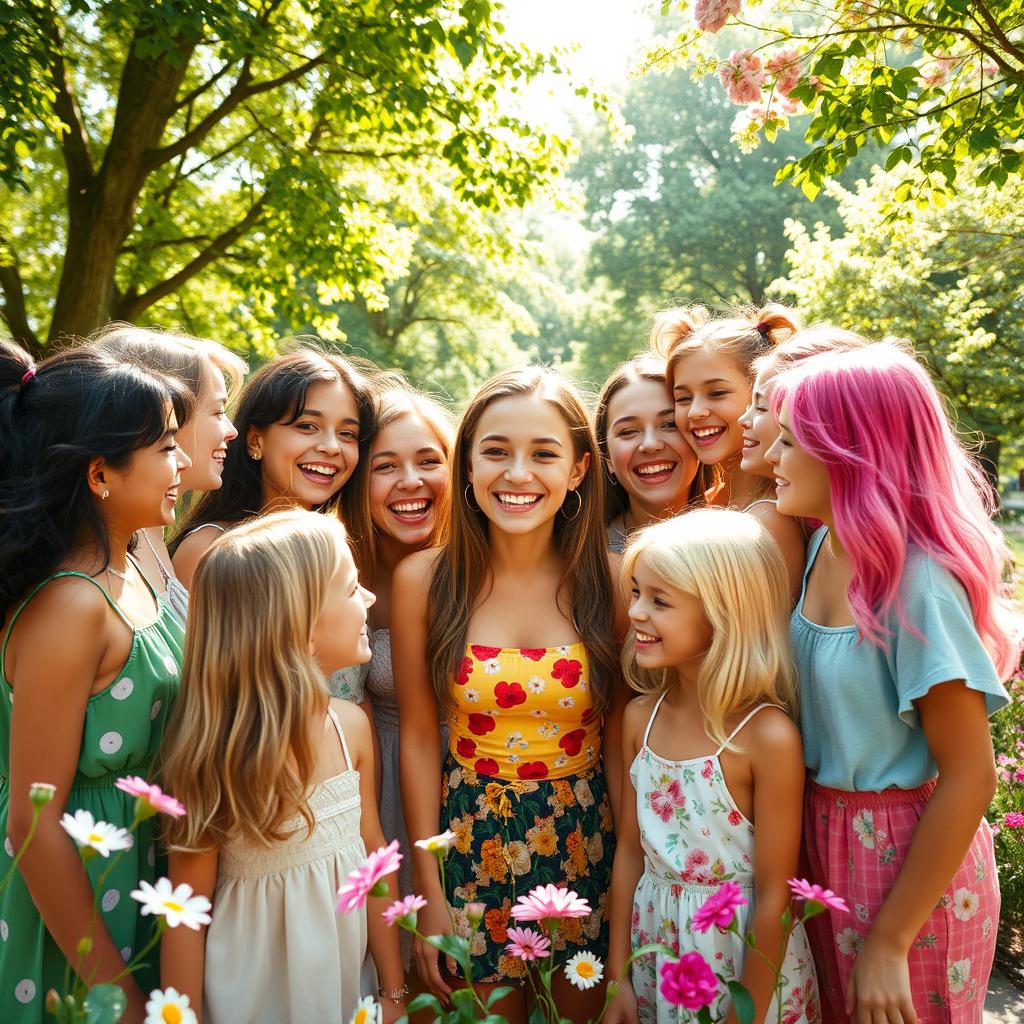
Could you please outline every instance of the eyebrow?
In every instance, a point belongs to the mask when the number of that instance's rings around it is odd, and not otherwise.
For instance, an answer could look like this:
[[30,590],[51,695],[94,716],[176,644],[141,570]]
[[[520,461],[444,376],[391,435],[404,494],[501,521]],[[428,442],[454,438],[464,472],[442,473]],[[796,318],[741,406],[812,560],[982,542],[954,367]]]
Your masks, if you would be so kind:
[[[296,419],[300,418],[304,416],[322,418],[325,414],[318,410],[308,408],[304,408],[297,413]],[[359,424],[359,420],[351,417],[347,417],[341,422]]]
[[167,428],[162,436],[161,441],[166,440],[172,437],[178,432],[179,426],[176,424]]
[[[663,594],[667,594],[669,592],[662,587],[655,585],[648,588],[657,593]],[[635,576],[631,578],[632,583],[639,587],[639,584]]]
[[[532,439],[531,444],[553,444],[563,448],[562,442],[553,437],[542,437]],[[511,443],[509,438],[505,436],[490,434],[481,439],[480,444],[490,441],[499,441],[507,444]]]
[[[640,417],[636,415],[626,415],[617,418],[612,424],[613,428],[624,422],[638,420]],[[660,411],[655,415],[658,417],[672,415],[674,410],[670,407]]]
[[[429,445],[417,449],[414,454],[419,455],[429,453],[441,453],[441,449],[433,445]],[[372,458],[375,459],[386,457],[393,458],[398,458],[398,453],[393,451],[381,451],[373,454]]]
[[778,424],[781,429],[787,432],[792,433],[792,432],[788,424],[784,423],[781,419],[777,419]]

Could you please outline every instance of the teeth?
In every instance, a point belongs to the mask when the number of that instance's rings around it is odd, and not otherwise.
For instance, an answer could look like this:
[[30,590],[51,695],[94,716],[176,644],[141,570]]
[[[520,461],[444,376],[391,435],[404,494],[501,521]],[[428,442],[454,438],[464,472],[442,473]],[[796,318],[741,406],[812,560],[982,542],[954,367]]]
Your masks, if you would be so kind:
[[692,433],[698,437],[705,437],[714,435],[719,433],[725,428],[719,427],[710,427],[708,428],[693,428]]
[[675,466],[671,463],[661,463],[637,468],[636,471],[639,475],[651,475],[662,472],[671,471]]
[[391,507],[393,511],[405,513],[415,513],[423,511],[427,508],[429,503],[427,499],[424,499],[416,501],[393,504]]
[[309,472],[313,472],[326,477],[333,477],[338,472],[337,468],[311,464],[300,464],[300,468]]
[[636,631],[636,637],[639,642],[656,642],[659,638],[655,636],[650,635]]
[[514,505],[531,505],[539,500],[539,496],[535,495],[498,495],[499,500],[503,503]]

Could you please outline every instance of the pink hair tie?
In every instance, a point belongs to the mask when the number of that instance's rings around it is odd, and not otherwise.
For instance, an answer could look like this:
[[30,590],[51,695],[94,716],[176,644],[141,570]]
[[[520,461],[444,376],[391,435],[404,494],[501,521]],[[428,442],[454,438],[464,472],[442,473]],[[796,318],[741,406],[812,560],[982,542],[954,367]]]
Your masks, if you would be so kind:
[[23,386],[33,379],[36,375],[36,366],[30,366],[21,377],[21,385]]

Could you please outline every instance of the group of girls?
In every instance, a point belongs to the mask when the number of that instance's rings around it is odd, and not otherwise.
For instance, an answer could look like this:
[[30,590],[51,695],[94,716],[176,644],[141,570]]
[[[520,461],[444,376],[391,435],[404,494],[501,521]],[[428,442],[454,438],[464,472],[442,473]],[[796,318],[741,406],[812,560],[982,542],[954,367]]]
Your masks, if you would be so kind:
[[[567,919],[548,937],[560,964],[553,991],[564,1017],[595,1020],[606,996],[590,954],[603,960],[605,979],[624,977],[607,1012],[612,1023],[677,1019],[657,988],[661,953],[627,963],[632,948],[658,941],[678,955],[694,950],[753,994],[757,1020],[776,1019],[775,970],[784,1021],[980,1021],[996,936],[998,889],[985,811],[996,780],[987,717],[1008,699],[1000,682],[1019,662],[1019,634],[1003,588],[1006,555],[983,477],[960,443],[929,378],[907,350],[825,326],[801,331],[791,310],[776,307],[714,319],[699,309],[668,310],[656,320],[651,351],[615,369],[590,417],[573,385],[552,369],[525,367],[498,374],[470,399],[454,431],[446,411],[395,375],[310,346],[296,347],[252,374],[218,344],[120,326],[36,365],[13,344],[0,346],[0,687],[0,823],[4,873],[32,827],[31,782],[57,787],[0,902],[0,1018],[42,1021],[47,990],[63,988],[66,962],[90,982],[113,981],[127,993],[127,1021],[143,1021],[148,990],[173,985],[205,1021],[347,1021],[364,996],[379,997],[385,1022],[404,1014],[410,979],[446,1001],[463,982],[453,962],[423,940],[402,944],[380,917],[390,899],[371,897],[362,912],[336,914],[333,893],[369,851],[397,838],[405,859],[389,895],[421,894],[418,929],[429,936],[456,930],[470,941],[474,984],[510,1022],[528,1019],[532,990],[511,908],[536,885],[565,885],[590,903],[589,917]],[[184,818],[143,821],[118,865],[78,856],[59,819],[79,807],[116,827],[133,823],[133,799],[114,784],[125,774],[154,779],[187,806]],[[129,890],[162,874],[213,902],[209,927],[165,931],[158,957],[129,976],[123,970],[151,932]],[[790,878],[803,874],[847,900],[783,939]],[[728,879],[743,893],[738,934],[693,928],[693,914]],[[410,841],[450,833],[446,866]],[[724,986],[712,1014],[734,1014]]]

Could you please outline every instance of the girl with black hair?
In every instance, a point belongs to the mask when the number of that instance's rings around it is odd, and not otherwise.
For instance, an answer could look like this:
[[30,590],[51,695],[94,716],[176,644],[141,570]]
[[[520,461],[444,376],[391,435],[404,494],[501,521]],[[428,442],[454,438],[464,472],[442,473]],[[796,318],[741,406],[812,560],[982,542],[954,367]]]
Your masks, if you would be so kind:
[[[0,900],[0,1020],[42,1022],[47,991],[64,991],[65,961],[93,984],[116,980],[128,997],[127,1021],[142,1021],[146,992],[157,979],[148,969],[120,978],[126,962],[148,941],[153,923],[142,919],[130,893],[140,880],[155,880],[154,822],[140,824],[130,850],[111,871],[107,858],[81,859],[74,845],[121,848],[134,815],[135,798],[115,787],[119,776],[147,775],[178,687],[183,637],[181,621],[159,600],[128,551],[137,530],[171,523],[182,469],[190,463],[174,442],[178,417],[187,414],[188,394],[177,384],[88,349],[65,350],[35,367],[28,355],[12,344],[0,342],[0,779],[0,876],[5,876],[29,832],[33,814],[29,785],[42,781],[56,786],[56,797],[42,809],[35,834]],[[104,874],[98,918],[93,922],[94,886]],[[91,936],[91,951],[80,956],[77,946],[85,935]]]

